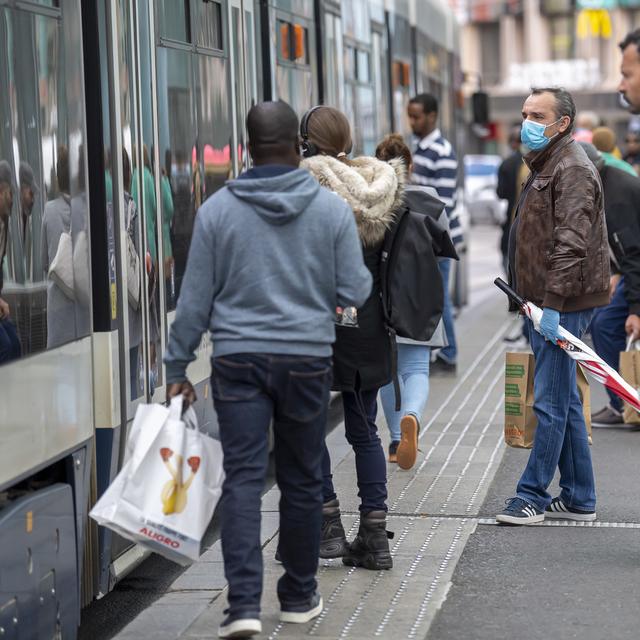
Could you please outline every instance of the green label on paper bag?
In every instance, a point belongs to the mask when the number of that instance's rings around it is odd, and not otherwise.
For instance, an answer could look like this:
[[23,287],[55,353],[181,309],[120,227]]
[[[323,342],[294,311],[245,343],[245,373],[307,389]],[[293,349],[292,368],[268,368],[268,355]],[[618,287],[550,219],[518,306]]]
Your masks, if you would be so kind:
[[505,373],[506,377],[516,377],[523,378],[525,373],[525,368],[523,365],[511,364],[506,364]]
[[511,416],[522,416],[522,405],[519,403],[515,403],[505,402],[505,414]]
[[505,386],[505,397],[513,397],[520,398],[521,396],[520,390],[518,384],[506,383]]

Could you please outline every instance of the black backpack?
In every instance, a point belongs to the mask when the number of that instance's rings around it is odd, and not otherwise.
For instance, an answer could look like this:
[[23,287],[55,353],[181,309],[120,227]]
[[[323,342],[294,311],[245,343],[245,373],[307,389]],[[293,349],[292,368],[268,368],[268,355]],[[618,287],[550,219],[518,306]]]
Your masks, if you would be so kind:
[[437,258],[442,257],[459,258],[447,231],[436,221],[442,212],[444,205],[440,200],[421,190],[417,191],[411,190],[406,193],[407,206],[397,214],[393,224],[386,233],[382,249],[381,268],[382,301],[386,324],[395,335],[419,341],[429,341],[442,317],[444,294]]

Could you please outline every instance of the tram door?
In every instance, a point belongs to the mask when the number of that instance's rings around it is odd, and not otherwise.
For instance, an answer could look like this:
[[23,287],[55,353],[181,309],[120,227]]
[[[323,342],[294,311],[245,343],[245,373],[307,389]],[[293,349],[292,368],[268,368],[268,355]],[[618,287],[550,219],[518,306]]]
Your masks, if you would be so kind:
[[[155,98],[155,70],[153,16],[154,3],[150,0],[111,0],[106,3],[105,22],[106,59],[108,70],[104,95],[109,97],[103,108],[108,126],[105,131],[105,178],[110,235],[113,251],[110,261],[114,266],[111,280],[112,316],[117,332],[117,351],[119,378],[120,434],[114,441],[111,456],[112,473],[121,467],[129,427],[139,403],[157,401],[164,396],[162,360],[166,335],[164,314],[160,312],[165,302],[163,204],[158,156]],[[116,559],[131,543],[113,535],[110,557]]]
[[249,167],[250,161],[247,144],[246,118],[249,110],[257,101],[257,69],[255,45],[257,41],[254,8],[254,3],[250,0],[230,0],[230,21],[229,28],[232,45],[230,49],[232,57],[232,78],[235,121],[234,125],[235,171],[236,175]]

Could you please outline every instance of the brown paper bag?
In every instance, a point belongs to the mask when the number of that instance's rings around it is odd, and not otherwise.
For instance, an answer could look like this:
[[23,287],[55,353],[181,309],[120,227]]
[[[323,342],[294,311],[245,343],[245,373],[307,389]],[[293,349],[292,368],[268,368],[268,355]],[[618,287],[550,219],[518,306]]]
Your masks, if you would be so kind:
[[[534,400],[534,378],[535,360],[533,354],[527,353],[507,352],[506,356],[505,379],[505,416],[504,431],[505,441],[507,445],[518,448],[531,448],[534,442],[537,419],[533,410]],[[590,390],[589,383],[582,369],[578,365],[577,372],[577,386],[583,406],[583,412],[588,433],[589,443],[592,444],[591,425]]]
[[[624,380],[637,390],[640,386],[640,351],[635,350],[620,352],[619,371]],[[625,424],[640,424],[640,414],[627,403],[624,403],[623,418]]]
[[504,432],[506,444],[513,447],[526,448],[532,448],[537,420],[533,411],[534,397],[534,389],[533,385],[535,360],[531,353],[508,352],[506,356],[505,377],[505,417]]

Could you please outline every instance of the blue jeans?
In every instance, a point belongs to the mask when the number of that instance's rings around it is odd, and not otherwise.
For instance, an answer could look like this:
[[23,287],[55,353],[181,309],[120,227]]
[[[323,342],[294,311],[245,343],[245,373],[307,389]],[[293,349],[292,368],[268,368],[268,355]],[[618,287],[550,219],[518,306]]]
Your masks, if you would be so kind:
[[395,394],[393,382],[387,385],[381,389],[380,394],[385,415],[392,441],[399,441],[401,436],[400,421],[404,415],[412,414],[420,421],[428,399],[429,387],[430,346],[398,343],[398,372],[401,394],[401,411],[395,411]]
[[[617,371],[619,367],[619,354],[626,349],[626,340],[625,323],[629,313],[629,307],[624,295],[624,278],[622,278],[617,287],[609,305],[596,309],[591,322],[590,330],[594,346],[596,352],[603,360]],[[617,395],[607,389],[611,406],[620,412],[623,408],[623,402]]]
[[448,346],[441,349],[438,353],[438,357],[451,364],[456,362],[457,356],[457,348],[453,312],[449,288],[452,259],[448,258],[440,258],[438,262],[444,290],[444,304],[442,317],[448,344]]
[[[594,510],[596,497],[591,455],[581,401],[578,393],[576,379],[576,363],[560,348],[546,341],[533,327],[532,323],[528,321],[531,346],[535,357],[534,392],[534,409],[538,422],[534,442],[526,468],[517,486],[517,495],[544,511],[552,500],[547,490],[554,476],[557,467],[560,471],[560,498],[569,507],[585,510]],[[578,337],[582,337],[588,326],[592,316],[592,310],[560,313],[560,325]]]
[[14,323],[8,318],[0,319],[0,363],[5,363],[20,357],[21,353],[21,346]]
[[315,592],[322,513],[322,454],[332,373],[331,358],[284,356],[260,354],[239,354],[212,359],[211,388],[220,428],[220,435],[224,456],[225,479],[220,503],[222,549],[228,586],[229,615],[244,617],[259,616],[262,590],[263,568],[260,534],[261,520],[261,497],[269,460],[268,435],[271,419],[274,427],[276,477],[280,490],[280,537],[279,548],[285,572],[278,582],[277,592],[281,603],[299,603],[307,600]]
[[[386,479],[386,459],[378,433],[376,423],[378,389],[363,391],[343,392],[342,396],[344,412],[346,437],[355,454],[357,481],[361,503],[359,508],[361,513],[365,514],[371,511],[380,510],[386,511],[387,488]],[[323,471],[323,502],[334,500],[337,496],[332,480],[330,455],[325,443],[322,465]]]

